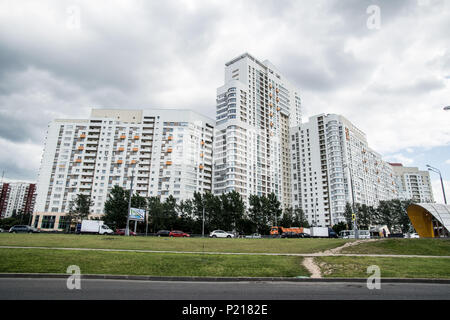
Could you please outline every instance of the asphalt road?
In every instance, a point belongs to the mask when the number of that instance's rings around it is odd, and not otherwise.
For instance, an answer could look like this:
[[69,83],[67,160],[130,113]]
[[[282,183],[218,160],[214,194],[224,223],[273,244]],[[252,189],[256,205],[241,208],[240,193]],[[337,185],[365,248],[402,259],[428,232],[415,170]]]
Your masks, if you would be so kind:
[[81,289],[68,290],[65,279],[49,279],[1,278],[0,283],[0,300],[13,300],[22,299],[69,300],[73,299],[82,300],[114,300],[118,299],[139,300],[343,300],[414,299],[450,300],[450,284],[408,283],[381,283],[381,289],[369,290],[365,283],[303,282],[198,282],[174,281],[105,280],[81,279]]

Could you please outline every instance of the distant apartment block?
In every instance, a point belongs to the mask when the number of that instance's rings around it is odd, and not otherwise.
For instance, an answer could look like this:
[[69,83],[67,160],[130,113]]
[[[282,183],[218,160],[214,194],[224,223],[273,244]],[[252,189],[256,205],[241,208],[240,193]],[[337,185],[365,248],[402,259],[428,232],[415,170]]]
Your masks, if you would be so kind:
[[116,185],[128,189],[131,185],[131,178],[134,173],[133,191],[145,197],[158,196],[163,201],[171,194],[178,200],[192,198],[195,191],[201,192],[212,191],[212,150],[214,121],[195,112],[186,110],[147,109],[143,110],[93,109],[89,118],[80,120],[66,119],[54,120],[49,124],[45,146],[38,179],[36,205],[33,224],[41,229],[63,229],[64,223],[63,215],[68,212],[70,201],[78,194],[88,194],[94,203],[90,213],[94,216],[102,215],[105,202],[111,189]]
[[396,185],[400,199],[408,200],[412,200],[416,202],[424,202],[428,203],[434,201],[430,176],[428,171],[422,171],[415,167],[406,167],[399,163],[390,163],[395,175],[395,179]]
[[267,195],[274,192],[285,209],[291,205],[291,172],[289,144],[289,127],[301,124],[301,102],[298,90],[268,61],[262,62],[246,53],[225,64],[225,84],[217,89],[216,112],[216,122],[214,142],[214,165],[213,190],[216,195],[233,191],[239,192],[247,204],[250,195]]
[[14,213],[18,215],[21,214],[31,214],[33,213],[36,197],[36,184],[32,184],[23,182],[15,182],[13,183],[4,183],[0,185],[0,218],[6,218],[11,217]]
[[293,209],[302,208],[310,224],[318,226],[330,226],[345,220],[344,215],[346,203],[357,203],[375,206],[382,200],[387,200],[397,197],[392,168],[383,160],[379,154],[369,148],[365,134],[344,117],[336,114],[321,114],[309,118],[309,122],[290,128],[290,146],[292,161],[292,181]]

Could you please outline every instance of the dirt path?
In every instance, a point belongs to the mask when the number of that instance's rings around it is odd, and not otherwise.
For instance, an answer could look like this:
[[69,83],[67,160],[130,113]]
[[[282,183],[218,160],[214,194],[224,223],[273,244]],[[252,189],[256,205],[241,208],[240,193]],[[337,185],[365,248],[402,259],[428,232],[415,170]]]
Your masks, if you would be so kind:
[[[369,240],[358,240],[350,242],[348,242],[341,246],[321,252],[316,253],[315,256],[329,256],[336,255],[340,253],[342,249],[360,244],[362,242],[369,242],[378,241],[382,239],[371,239]],[[307,257],[303,259],[303,266],[311,273],[310,278],[322,278],[321,269],[319,265],[315,262],[315,258],[313,257]]]
[[307,257],[303,259],[303,266],[308,270],[311,275],[310,274],[310,278],[322,278],[321,271],[320,267],[316,264],[313,257]]

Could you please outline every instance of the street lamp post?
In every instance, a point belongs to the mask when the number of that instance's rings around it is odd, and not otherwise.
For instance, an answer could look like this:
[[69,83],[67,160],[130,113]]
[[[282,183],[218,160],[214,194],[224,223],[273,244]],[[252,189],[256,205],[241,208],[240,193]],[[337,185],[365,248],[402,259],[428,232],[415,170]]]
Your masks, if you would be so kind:
[[443,194],[444,202],[446,205],[447,203],[445,193],[443,181],[442,176],[440,170],[436,168],[429,165],[425,165],[427,166],[429,171],[432,171],[439,174],[440,178],[441,185]]
[[[125,234],[125,236],[129,236],[129,224],[130,218],[129,220],[131,209],[131,202],[133,186],[134,174],[134,170],[132,170],[131,182],[129,194],[129,200],[128,207],[127,220]],[[136,164],[137,166],[137,161]]]
[[202,238],[204,238],[204,234],[205,220],[205,202],[204,195],[203,193],[202,200],[202,213],[203,217],[202,222]]
[[355,205],[354,198],[354,193],[353,182],[351,174],[350,168],[347,164],[343,164],[344,169],[345,168],[348,168],[349,172],[349,178],[352,192],[352,209],[355,216],[355,218],[353,221],[354,228],[355,232],[355,239],[357,239],[359,238],[356,220],[357,222],[356,215]]

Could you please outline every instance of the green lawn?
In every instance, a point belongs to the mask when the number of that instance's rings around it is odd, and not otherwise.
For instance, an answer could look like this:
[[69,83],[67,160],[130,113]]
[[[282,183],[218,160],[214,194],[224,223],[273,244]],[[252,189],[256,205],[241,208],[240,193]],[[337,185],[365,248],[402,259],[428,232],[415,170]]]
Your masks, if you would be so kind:
[[450,239],[383,239],[382,241],[368,242],[364,242],[360,244],[344,248],[340,253],[350,253],[373,254],[394,254],[417,255],[450,256]]
[[450,278],[450,259],[446,258],[386,258],[364,257],[318,257],[314,259],[320,267],[323,277],[347,277],[366,278],[374,273],[367,274],[367,268],[372,265],[379,266],[382,278]]
[[337,239],[231,239],[185,238],[130,237],[118,236],[82,235],[50,234],[16,234],[0,233],[0,246],[31,246],[52,247],[85,248],[126,249],[170,251],[209,252],[223,252],[234,253],[238,252],[247,253],[312,253],[334,248],[342,245],[349,240]]
[[259,256],[219,255],[147,253],[125,252],[72,251],[37,249],[4,249],[0,250],[0,273],[66,273],[67,267],[71,265],[79,266],[82,274],[146,275],[157,276],[191,276],[214,277],[286,277],[309,276],[309,272],[303,268],[301,257],[273,256]]

